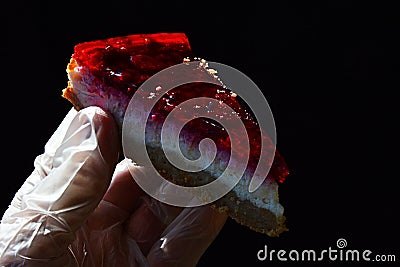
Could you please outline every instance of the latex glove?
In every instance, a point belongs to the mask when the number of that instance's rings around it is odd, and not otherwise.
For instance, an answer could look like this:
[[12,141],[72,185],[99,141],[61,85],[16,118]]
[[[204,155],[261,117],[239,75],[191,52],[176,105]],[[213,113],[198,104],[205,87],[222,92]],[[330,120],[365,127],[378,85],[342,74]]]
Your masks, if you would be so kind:
[[225,222],[226,214],[217,212],[206,206],[182,209],[165,205],[154,200],[143,193],[133,180],[124,161],[117,165],[119,146],[118,131],[112,118],[98,107],[90,107],[77,112],[72,108],[45,146],[45,151],[35,159],[34,170],[16,194],[9,207],[4,214],[0,226],[0,266],[192,266],[196,264],[201,256],[217,235]]

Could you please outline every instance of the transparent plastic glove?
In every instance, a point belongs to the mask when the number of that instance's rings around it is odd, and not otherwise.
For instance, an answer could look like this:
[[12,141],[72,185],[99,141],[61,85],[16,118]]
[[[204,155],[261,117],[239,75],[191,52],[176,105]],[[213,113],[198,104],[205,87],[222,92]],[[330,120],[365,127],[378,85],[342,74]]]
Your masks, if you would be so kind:
[[73,265],[75,260],[68,247],[75,238],[74,234],[82,225],[88,216],[95,208],[108,188],[115,165],[118,159],[118,134],[116,126],[112,118],[99,108],[91,107],[78,112],[72,108],[57,129],[45,145],[44,153],[38,156],[34,162],[34,170],[16,194],[2,218],[0,226],[0,266],[64,266]]
[[34,170],[17,193],[3,216],[0,226],[0,266],[194,266],[201,256],[217,235],[225,222],[227,216],[208,207],[190,208],[182,209],[165,205],[146,196],[133,180],[127,168],[127,163],[123,161],[115,167],[119,150],[118,131],[111,117],[99,108],[91,107],[77,112],[72,108],[46,145],[44,153],[36,158]]

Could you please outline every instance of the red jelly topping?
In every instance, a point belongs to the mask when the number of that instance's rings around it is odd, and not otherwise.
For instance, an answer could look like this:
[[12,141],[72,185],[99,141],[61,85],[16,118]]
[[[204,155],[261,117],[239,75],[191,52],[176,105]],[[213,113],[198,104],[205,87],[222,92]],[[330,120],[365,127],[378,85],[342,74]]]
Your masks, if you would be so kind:
[[[81,72],[85,72],[106,85],[132,96],[136,90],[143,82],[154,74],[163,69],[183,62],[183,58],[193,58],[191,48],[185,33],[158,33],[156,34],[140,34],[82,43],[75,46],[73,57],[81,68]],[[240,98],[233,96],[230,90],[214,84],[200,83],[183,85],[168,91],[154,107],[150,120],[163,122],[170,111],[186,100],[196,97],[207,97],[216,99],[230,106],[241,118],[246,128],[250,145],[250,155],[247,170],[254,170],[257,165],[260,154],[261,137],[260,130],[257,123],[250,113],[245,105],[239,102]],[[190,139],[196,136],[196,140],[202,140],[201,136],[214,139],[217,146],[218,151],[230,151],[230,144],[229,137],[224,128],[210,118],[201,118],[190,121],[184,128],[183,134],[190,135]],[[274,159],[268,176],[279,182],[283,182],[289,173],[286,163],[278,151],[275,151]]]
[[133,95],[136,89],[147,79],[159,71],[167,67],[177,64],[182,63],[184,57],[192,57],[191,47],[185,34],[181,33],[158,33],[156,34],[140,34],[113,38],[77,44],[74,49],[73,57],[79,65],[86,71],[97,77],[104,83],[126,93]]
[[[261,136],[260,128],[257,123],[244,105],[238,101],[239,96],[232,96],[232,91],[226,88],[214,84],[200,83],[192,83],[177,87],[168,91],[153,108],[151,119],[163,122],[170,111],[180,104],[195,97],[204,97],[217,99],[228,105],[239,115],[245,126],[249,140],[250,150],[250,155],[247,170],[254,171],[258,163],[261,150]],[[188,122],[182,130],[182,135],[190,135],[192,140],[195,136],[194,142],[198,142],[206,137],[213,139],[217,147],[217,151],[229,151],[236,148],[230,146],[229,135],[225,130],[217,121],[210,118],[214,115],[220,114],[210,114],[210,117],[196,119]],[[275,156],[268,176],[274,178],[276,181],[283,182],[289,173],[287,166],[283,158],[278,151],[275,150]],[[201,108],[206,109],[207,103],[198,103],[197,108]],[[267,144],[272,145],[272,143],[267,136],[263,136],[267,138]],[[241,150],[239,145],[236,149]]]

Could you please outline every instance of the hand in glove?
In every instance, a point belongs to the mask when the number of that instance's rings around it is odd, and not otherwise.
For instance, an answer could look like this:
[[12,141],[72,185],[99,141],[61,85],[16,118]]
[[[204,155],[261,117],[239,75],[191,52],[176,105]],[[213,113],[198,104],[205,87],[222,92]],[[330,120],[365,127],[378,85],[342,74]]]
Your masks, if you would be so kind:
[[178,208],[161,203],[146,195],[134,181],[128,169],[129,161],[123,160],[117,164],[120,147],[118,131],[112,117],[98,107],[89,107],[78,112],[72,108],[47,143],[44,152],[35,159],[33,171],[16,194],[2,218],[0,226],[0,266],[173,266],[194,266],[217,235],[225,223],[227,217],[226,213],[220,213],[207,206],[192,208]]

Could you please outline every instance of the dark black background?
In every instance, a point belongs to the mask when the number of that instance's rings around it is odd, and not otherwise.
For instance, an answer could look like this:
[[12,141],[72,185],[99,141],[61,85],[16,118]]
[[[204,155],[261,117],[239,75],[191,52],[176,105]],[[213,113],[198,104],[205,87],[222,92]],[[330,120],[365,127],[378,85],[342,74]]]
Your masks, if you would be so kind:
[[271,249],[309,249],[320,250],[335,246],[337,238],[346,238],[349,249],[370,249],[376,254],[395,254],[400,261],[398,238],[398,188],[395,182],[398,178],[398,119],[397,102],[399,55],[399,27],[397,9],[389,5],[363,2],[343,1],[270,1],[260,4],[247,1],[224,3],[208,1],[188,2],[116,1],[87,3],[73,2],[26,3],[18,1],[2,7],[2,13],[8,19],[3,27],[2,76],[2,91],[3,175],[0,208],[3,212],[22,182],[32,171],[34,158],[43,151],[43,146],[71,106],[60,94],[67,83],[66,66],[73,51],[73,46],[79,42],[137,33],[186,32],[195,54],[208,60],[227,64],[245,73],[262,89],[272,109],[277,129],[277,147],[288,163],[291,173],[280,187],[280,199],[285,208],[289,230],[276,239],[246,229],[229,219],[223,230],[199,262],[199,266],[219,266],[219,261],[229,265],[244,263],[248,266],[284,266],[284,262],[259,262],[255,254],[266,245]]

